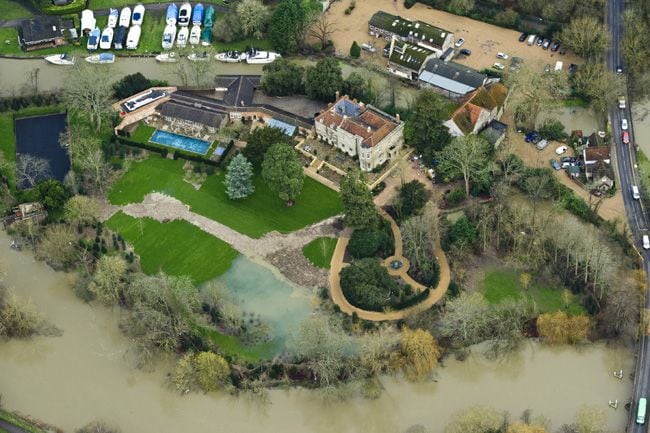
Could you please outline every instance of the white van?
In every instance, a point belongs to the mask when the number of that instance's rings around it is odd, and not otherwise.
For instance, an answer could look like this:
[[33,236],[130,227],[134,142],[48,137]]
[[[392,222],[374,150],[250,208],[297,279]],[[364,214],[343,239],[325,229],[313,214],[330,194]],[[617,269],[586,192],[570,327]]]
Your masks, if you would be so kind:
[[530,35],[527,41],[527,45],[530,46],[532,46],[534,43],[536,39],[536,35],[532,34],[534,35]]
[[557,72],[558,72],[562,71],[563,67],[563,62],[561,61],[557,61],[555,65],[554,71]]
[[634,199],[639,200],[640,198],[640,193],[638,187],[635,185],[633,185],[632,188],[632,195]]
[[[643,247],[643,248],[647,250],[650,249],[650,237],[647,235],[643,235],[642,241]],[[640,422],[638,423],[643,424],[644,419]]]

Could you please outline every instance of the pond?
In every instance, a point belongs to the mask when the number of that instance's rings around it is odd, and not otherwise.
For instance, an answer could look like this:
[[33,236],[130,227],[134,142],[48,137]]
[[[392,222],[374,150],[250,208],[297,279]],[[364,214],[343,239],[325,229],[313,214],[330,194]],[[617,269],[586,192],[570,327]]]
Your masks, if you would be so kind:
[[588,136],[597,131],[598,126],[597,119],[593,112],[590,108],[578,107],[558,107],[542,113],[538,117],[536,123],[538,127],[548,118],[554,118],[560,121],[565,127],[565,131],[568,135],[574,130],[582,130],[584,135]]
[[[0,251],[7,283],[21,295],[31,297],[38,309],[63,332],[62,336],[0,342],[0,390],[3,406],[47,421],[69,432],[94,419],[103,419],[118,425],[124,433],[203,432],[253,433],[261,431],[292,433],[403,432],[412,424],[422,424],[435,433],[441,433],[455,411],[472,405],[481,404],[507,410],[516,418],[526,409],[533,409],[533,415],[543,415],[551,419],[551,430],[571,421],[576,410],[584,405],[600,407],[606,411],[608,430],[623,431],[627,417],[626,409],[608,409],[607,400],[614,399],[624,402],[631,394],[629,375],[633,367],[633,356],[628,350],[596,344],[579,348],[552,348],[529,342],[510,357],[491,362],[476,353],[463,362],[449,358],[438,371],[435,381],[411,384],[398,378],[382,378],[385,389],[380,398],[373,400],[356,399],[325,404],[317,392],[302,389],[270,390],[269,405],[258,406],[248,399],[219,393],[179,395],[164,384],[172,361],[163,357],[148,371],[134,370],[127,361],[129,342],[118,330],[119,310],[112,311],[99,306],[90,306],[76,299],[71,289],[72,276],[52,271],[42,263],[35,262],[29,252],[17,252],[9,250],[9,237],[0,232]],[[259,287],[274,288],[276,284],[265,280],[270,275],[260,271],[256,276]],[[231,282],[246,275],[235,276],[248,267],[245,263],[239,271],[235,265]],[[616,379],[611,372],[624,370],[624,380]],[[251,299],[256,291],[249,288]]]

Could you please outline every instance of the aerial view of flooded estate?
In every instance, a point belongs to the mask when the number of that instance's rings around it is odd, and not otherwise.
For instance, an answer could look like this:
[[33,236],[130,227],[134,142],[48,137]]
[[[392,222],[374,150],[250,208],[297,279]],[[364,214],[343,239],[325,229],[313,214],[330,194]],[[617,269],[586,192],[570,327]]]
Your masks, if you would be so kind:
[[0,433],[647,433],[650,389],[650,8],[647,0],[181,0],[0,0],[0,413]]

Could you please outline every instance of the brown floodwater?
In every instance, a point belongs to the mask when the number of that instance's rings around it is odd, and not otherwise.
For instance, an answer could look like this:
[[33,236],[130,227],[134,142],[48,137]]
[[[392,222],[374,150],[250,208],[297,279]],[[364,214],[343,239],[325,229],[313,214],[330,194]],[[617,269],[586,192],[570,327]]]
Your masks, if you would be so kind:
[[[119,425],[124,433],[197,432],[257,433],[261,431],[289,433],[402,432],[414,424],[422,424],[435,433],[440,433],[454,412],[471,405],[484,404],[507,410],[516,418],[526,409],[533,409],[533,414],[547,416],[553,428],[571,421],[576,410],[584,405],[600,407],[606,411],[608,429],[623,432],[627,413],[620,405],[618,411],[607,407],[608,400],[617,399],[622,403],[631,393],[632,354],[628,350],[596,344],[580,348],[550,348],[534,343],[527,343],[514,355],[495,361],[489,361],[477,353],[462,362],[450,358],[438,372],[435,381],[415,384],[396,378],[382,378],[385,390],[377,400],[352,399],[341,403],[325,403],[315,391],[301,389],[271,390],[269,404],[261,406],[245,398],[220,393],[180,395],[165,385],[166,372],[171,368],[171,360],[162,358],[151,371],[136,370],[129,365],[127,353],[129,342],[120,333],[117,325],[120,312],[86,304],[77,299],[71,292],[72,275],[54,272],[42,263],[34,261],[30,253],[10,251],[8,238],[3,231],[0,235],[0,258],[6,273],[5,282],[19,294],[30,298],[47,319],[63,331],[61,337],[46,337],[0,342],[0,392],[3,406],[39,418],[70,432],[93,419],[103,419]],[[614,379],[612,371],[621,369],[625,372],[625,380]]]

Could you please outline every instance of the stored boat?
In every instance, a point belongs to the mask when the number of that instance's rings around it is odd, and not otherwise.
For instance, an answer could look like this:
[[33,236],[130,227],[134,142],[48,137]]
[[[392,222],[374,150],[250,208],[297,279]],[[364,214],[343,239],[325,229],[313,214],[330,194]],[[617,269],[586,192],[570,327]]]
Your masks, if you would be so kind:
[[110,8],[108,17],[108,21],[107,26],[111,28],[115,28],[117,25],[119,17],[119,13],[118,9]]
[[99,64],[107,64],[114,63],[115,61],[115,55],[111,53],[99,53],[101,54],[96,54],[85,58],[86,61],[90,63]]
[[215,55],[215,59],[222,62],[231,63],[238,63],[246,60],[246,53],[241,53],[238,51],[228,51],[226,52],[219,53]]
[[129,27],[131,20],[131,11],[130,7],[126,7],[124,8],[123,8],[120,14],[119,23],[120,27],[121,26]]
[[205,27],[202,32],[200,37],[201,45],[205,46],[209,46],[211,45],[212,37],[212,31],[210,27]]
[[99,41],[101,36],[101,32],[99,28],[94,28],[90,33],[88,37],[87,45],[87,49],[91,51],[97,50],[99,43]]
[[175,25],[177,21],[178,13],[178,8],[175,3],[171,3],[168,7],[166,13],[166,21],[167,25]]
[[62,65],[69,66],[74,65],[76,60],[75,57],[65,53],[62,54],[51,55],[45,57],[44,60],[52,64],[57,65]]
[[187,27],[181,27],[177,35],[176,46],[180,48],[184,48],[187,44],[189,35],[189,28]]
[[139,5],[136,5],[133,11],[132,20],[132,25],[135,26],[142,26],[145,11],[145,7],[141,4],[137,4]]
[[181,26],[188,26],[190,21],[192,8],[190,2],[186,2],[181,5],[178,15],[178,25]]
[[168,53],[162,53],[155,56],[155,60],[162,63],[175,63],[178,61],[178,57],[175,52],[170,52]]
[[126,40],[128,28],[120,25],[115,32],[114,35],[113,42],[113,46],[115,50],[122,50],[124,47]]
[[101,49],[106,50],[110,49],[112,44],[114,33],[113,28],[109,27],[106,27],[103,31],[101,35],[99,46]]
[[126,42],[126,50],[133,50],[137,49],[141,35],[141,26],[132,26],[129,30]]
[[188,41],[191,45],[195,45],[199,44],[201,35],[201,27],[198,25],[194,25],[191,30],[190,33]]
[[195,25],[201,25],[203,21],[204,12],[204,8],[202,4],[198,2],[194,7],[192,14],[192,24]]
[[193,61],[208,61],[210,60],[210,56],[208,55],[207,51],[202,51],[204,52],[196,53],[192,53],[187,56],[188,60]]
[[87,9],[82,11],[81,16],[81,28],[82,34],[89,34],[96,26],[96,20],[93,11]]
[[165,28],[163,33],[162,40],[162,48],[166,50],[172,49],[175,40],[176,34],[176,26],[168,24]]
[[266,64],[271,63],[282,56],[279,53],[263,51],[259,51],[252,47],[246,54],[246,62],[250,64]]

